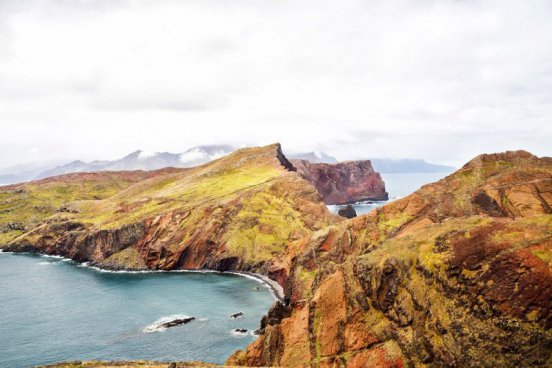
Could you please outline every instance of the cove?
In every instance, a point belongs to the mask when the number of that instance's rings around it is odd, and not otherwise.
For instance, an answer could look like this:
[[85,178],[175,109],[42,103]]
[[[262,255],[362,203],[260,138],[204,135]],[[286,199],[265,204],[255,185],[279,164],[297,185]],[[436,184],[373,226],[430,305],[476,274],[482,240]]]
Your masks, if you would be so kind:
[[[98,271],[65,259],[44,256],[0,253],[0,367],[25,367],[68,360],[120,360],[141,359],[171,361],[198,360],[220,364],[237,349],[243,349],[256,338],[252,332],[259,327],[260,320],[276,299],[269,288],[255,280],[233,274],[188,272],[134,273]],[[167,329],[159,328],[162,323],[174,318],[182,318],[186,316],[195,317],[191,322]],[[229,318],[233,313],[244,312],[240,318]],[[236,328],[247,329],[247,333],[235,333]]]

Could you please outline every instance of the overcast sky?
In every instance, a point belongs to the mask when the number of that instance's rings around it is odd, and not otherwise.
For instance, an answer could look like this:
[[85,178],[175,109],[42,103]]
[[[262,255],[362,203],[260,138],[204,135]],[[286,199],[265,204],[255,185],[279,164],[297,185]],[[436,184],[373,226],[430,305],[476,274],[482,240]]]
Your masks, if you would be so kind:
[[381,157],[414,157],[457,166],[481,152],[527,149],[538,155],[552,155],[552,0],[447,1],[249,0],[146,1],[90,0],[0,0],[0,166],[45,159],[114,159],[136,150],[181,152],[194,145],[211,144],[259,145],[279,141],[289,151],[321,150],[342,159]]

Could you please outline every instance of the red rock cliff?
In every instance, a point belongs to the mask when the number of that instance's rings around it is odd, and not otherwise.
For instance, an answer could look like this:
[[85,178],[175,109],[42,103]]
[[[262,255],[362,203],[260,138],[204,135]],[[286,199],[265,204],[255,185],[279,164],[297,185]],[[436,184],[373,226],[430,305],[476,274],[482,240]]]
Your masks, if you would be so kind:
[[340,162],[336,164],[314,163],[303,160],[292,160],[293,165],[297,168],[297,172],[305,179],[315,186],[322,196],[326,204],[347,204],[365,200],[388,200],[388,195],[385,189],[385,185],[379,173],[375,172],[369,160]]
[[245,350],[236,352],[228,361],[228,365],[306,367],[513,367],[552,367],[552,159],[536,157],[523,151],[477,157],[455,173],[435,183],[426,185],[414,193],[364,215],[318,231],[296,242],[273,261],[272,274],[279,274],[289,306],[274,307],[260,325],[264,333]]

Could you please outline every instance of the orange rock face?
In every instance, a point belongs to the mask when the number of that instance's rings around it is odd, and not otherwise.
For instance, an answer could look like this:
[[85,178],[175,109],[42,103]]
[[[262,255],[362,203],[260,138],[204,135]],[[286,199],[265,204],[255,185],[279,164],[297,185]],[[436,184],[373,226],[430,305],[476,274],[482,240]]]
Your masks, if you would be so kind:
[[452,175],[363,216],[345,221],[329,214],[318,191],[295,172],[277,145],[240,151],[225,158],[194,169],[156,174],[107,174],[55,179],[0,189],[0,248],[16,251],[36,251],[64,255],[79,260],[91,260],[104,267],[165,269],[198,268],[250,270],[264,273],[284,286],[286,305],[276,304],[261,323],[261,335],[245,350],[234,353],[228,360],[229,365],[312,367],[552,367],[552,159],[536,157],[524,151],[478,156]]
[[[257,341],[245,351],[258,348],[257,357],[263,357],[261,349],[269,346],[267,341],[278,347],[270,361],[248,359],[248,354],[236,354],[229,360],[229,364],[334,367],[544,367],[551,366],[552,248],[552,213],[550,209],[550,187],[552,183],[552,159],[538,158],[522,151],[479,156],[457,172],[436,183],[425,186],[415,193],[365,215],[319,231],[295,243],[294,252],[279,259],[288,259],[285,290],[290,302],[290,316],[282,318],[279,323],[266,329]],[[287,359],[293,352],[310,351],[308,362]],[[309,312],[308,323],[293,323],[307,308]],[[295,344],[288,346],[288,336],[292,325]],[[302,328],[306,340],[297,338],[298,328]]]
[[[293,171],[293,165],[283,156],[279,144],[265,147],[239,150],[228,156],[196,168],[183,170],[167,169],[152,173],[125,173],[71,174],[15,188],[7,187],[6,196],[16,190],[38,192],[35,196],[21,194],[14,212],[7,215],[17,218],[24,217],[16,211],[29,205],[30,198],[45,197],[44,205],[51,206],[51,197],[58,193],[71,192],[85,184],[102,188],[111,185],[109,194],[97,199],[85,192],[62,200],[64,206],[76,210],[62,213],[54,210],[39,221],[29,221],[24,227],[27,231],[11,230],[14,239],[0,246],[13,251],[36,251],[66,256],[81,261],[90,261],[101,267],[120,269],[184,269],[253,270],[267,274],[268,262],[276,255],[282,253],[288,243],[306,236],[311,232],[341,220],[329,213],[315,188]],[[118,181],[115,186],[111,184],[115,177]]]

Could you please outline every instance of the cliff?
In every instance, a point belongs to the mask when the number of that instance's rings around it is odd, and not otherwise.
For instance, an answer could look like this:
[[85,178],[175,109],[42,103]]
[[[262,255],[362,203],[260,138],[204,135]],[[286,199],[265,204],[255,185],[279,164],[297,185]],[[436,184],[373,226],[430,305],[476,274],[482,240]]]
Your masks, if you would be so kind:
[[91,260],[104,267],[168,269],[197,268],[252,270],[266,274],[284,287],[286,304],[276,304],[261,322],[262,335],[244,350],[236,352],[228,361],[228,365],[303,367],[548,367],[552,365],[552,158],[539,158],[523,151],[478,156],[455,173],[366,215],[343,221],[328,213],[317,190],[298,175],[277,144],[266,147],[240,150],[217,161],[186,171],[78,174],[21,185],[0,188],[1,248],[16,251],[38,251],[66,256],[79,260]]
[[280,275],[290,306],[276,306],[263,321],[264,333],[244,351],[238,351],[228,360],[228,364],[255,366],[384,367],[548,367],[552,365],[552,211],[552,159],[536,157],[524,151],[478,156],[458,171],[436,183],[425,186],[411,195],[362,216],[322,229],[298,241],[284,253],[272,261],[272,271]]
[[80,261],[90,261],[105,268],[160,269],[166,270],[180,269],[253,270],[266,273],[265,262],[285,250],[288,242],[304,237],[313,231],[340,220],[329,213],[315,188],[298,176],[278,144],[265,147],[242,149],[220,159],[192,169],[168,169],[150,173],[134,172],[71,174],[30,183],[0,188],[0,224],[5,227],[0,236],[0,247],[10,251],[35,251],[65,256]]
[[357,161],[350,161],[333,164],[319,163],[313,163],[303,160],[292,160],[293,165],[297,168],[297,172],[305,179],[316,187],[322,196],[326,204],[347,204],[365,200],[388,200],[388,195],[385,189],[385,185],[379,173],[374,171],[369,160]]

